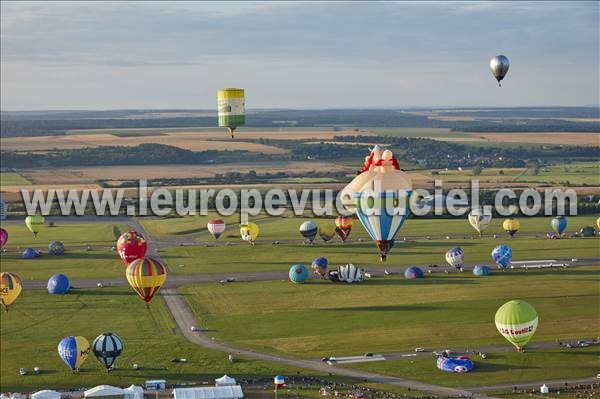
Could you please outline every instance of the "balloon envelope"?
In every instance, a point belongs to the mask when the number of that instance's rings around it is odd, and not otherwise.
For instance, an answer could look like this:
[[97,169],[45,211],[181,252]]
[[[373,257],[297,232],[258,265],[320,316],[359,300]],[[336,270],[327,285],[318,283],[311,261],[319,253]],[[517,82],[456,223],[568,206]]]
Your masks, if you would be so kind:
[[47,285],[47,289],[48,293],[53,294],[60,295],[68,293],[70,287],[70,283],[68,278],[63,274],[54,274],[48,281]]
[[52,241],[48,246],[48,252],[50,255],[57,256],[63,255],[65,251],[65,248],[63,243],[59,241]]
[[319,225],[318,230],[319,235],[323,241],[327,242],[331,240],[334,236],[336,233],[335,227],[329,224],[324,223]]
[[22,258],[25,259],[33,259],[38,257],[39,256],[39,252],[36,250],[32,248],[27,248],[23,251],[22,256]]
[[538,316],[536,310],[528,303],[522,300],[511,300],[500,307],[496,313],[495,318],[496,327],[501,334],[518,349],[522,349],[530,340],[536,331],[538,324]]
[[474,368],[474,363],[469,357],[465,356],[461,356],[454,358],[449,357],[439,356],[436,363],[438,369],[448,372],[456,372],[460,373],[472,371]]
[[328,260],[324,257],[320,257],[315,259],[314,259],[311,265],[311,267],[314,273],[319,275],[324,276],[327,274],[328,266]]
[[78,370],[86,359],[90,351],[90,346],[88,340],[81,336],[69,336],[60,341],[58,345],[58,354],[67,366],[72,370]]
[[137,232],[132,230],[121,235],[117,242],[117,250],[123,262],[127,265],[136,260],[144,257],[147,250],[147,242],[143,235]]
[[493,249],[491,254],[494,261],[500,268],[504,269],[509,266],[512,259],[512,249],[505,245],[501,244]]
[[596,230],[591,226],[585,226],[580,230],[580,234],[584,236],[585,237],[591,237],[596,235]]
[[335,221],[336,228],[336,232],[342,241],[343,243],[347,238],[351,231],[353,223],[353,216],[338,216]]
[[504,79],[508,71],[510,65],[509,61],[507,57],[503,55],[497,55],[491,59],[489,64],[492,74],[496,79],[499,82]]
[[479,207],[474,209],[469,213],[468,218],[469,222],[478,232],[480,235],[488,227],[492,219],[492,214],[490,210]]
[[167,274],[165,266],[159,261],[153,258],[145,257],[144,258],[136,260],[129,264],[126,270],[126,278],[130,285],[140,297],[143,300],[147,303],[151,301],[153,297],[159,290],[166,280]]
[[473,274],[476,276],[486,276],[490,274],[490,270],[488,266],[486,265],[476,265],[473,270]]
[[2,272],[0,275],[0,302],[4,310],[8,312],[8,307],[17,299],[20,294],[22,290],[22,285],[20,277],[17,274],[8,272]]
[[91,349],[96,357],[108,370],[112,369],[117,359],[121,355],[123,348],[123,343],[119,336],[110,332],[107,332],[100,335],[94,339]]
[[519,221],[515,219],[510,218],[503,221],[503,229],[507,232],[512,236],[518,232],[520,228],[520,223]]
[[303,283],[308,279],[309,275],[309,272],[307,267],[302,264],[295,264],[290,268],[289,273],[289,280],[297,284]]
[[405,270],[404,275],[406,279],[412,279],[423,278],[424,274],[422,270],[418,267],[410,267]]
[[34,215],[26,217],[25,222],[25,223],[27,227],[35,236],[38,234],[42,227],[45,221],[44,217],[40,215]]
[[224,221],[220,219],[213,219],[215,220],[210,220],[207,224],[207,229],[212,236],[216,240],[220,239],[219,238],[226,229],[226,225]]
[[0,248],[4,247],[8,240],[8,233],[4,228],[0,228]]
[[224,127],[228,128],[232,136],[235,129],[239,126],[243,126],[245,123],[245,106],[244,89],[234,88],[226,88],[218,91],[217,95],[218,119],[219,127]]
[[243,224],[240,227],[240,234],[243,240],[252,243],[254,243],[259,235],[260,230],[257,224],[250,222],[249,223]]
[[566,229],[567,225],[567,221],[566,217],[562,216],[558,216],[554,218],[553,218],[551,222],[551,226],[554,232],[559,235],[562,235],[563,233]]
[[458,269],[462,270],[462,268],[464,264],[464,251],[459,247],[454,247],[447,251],[447,252],[445,256],[446,260],[449,264],[450,265]]
[[349,283],[362,282],[364,278],[364,274],[361,269],[352,264],[346,264],[348,265],[338,267],[337,273],[334,276],[335,279],[333,281],[345,282]]
[[314,222],[310,221],[305,221],[307,222],[302,223],[299,229],[301,235],[309,242],[313,242],[313,241],[316,236],[318,231],[318,227],[317,226]]

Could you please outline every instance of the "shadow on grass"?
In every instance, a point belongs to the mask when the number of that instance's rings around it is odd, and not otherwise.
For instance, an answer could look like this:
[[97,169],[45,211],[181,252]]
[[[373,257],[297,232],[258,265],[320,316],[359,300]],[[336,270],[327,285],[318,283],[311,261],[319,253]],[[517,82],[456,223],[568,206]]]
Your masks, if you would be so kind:
[[384,278],[368,279],[359,284],[366,285],[382,285],[380,286],[389,285],[416,286],[419,285],[452,285],[475,284],[476,281],[464,279],[454,278],[424,277],[426,278],[414,279],[400,279],[396,278],[392,279],[388,278]]
[[382,306],[370,306],[352,307],[348,307],[326,308],[320,311],[346,311],[350,312],[367,311],[435,311],[445,309],[441,306],[421,305],[384,305]]
[[132,291],[126,290],[120,290],[120,291],[108,289],[79,289],[73,286],[67,295],[98,296],[128,296],[132,295]]
[[474,371],[477,373],[484,373],[508,371],[510,370],[514,371],[518,370],[535,369],[536,367],[529,366],[525,365],[503,364],[476,362]]

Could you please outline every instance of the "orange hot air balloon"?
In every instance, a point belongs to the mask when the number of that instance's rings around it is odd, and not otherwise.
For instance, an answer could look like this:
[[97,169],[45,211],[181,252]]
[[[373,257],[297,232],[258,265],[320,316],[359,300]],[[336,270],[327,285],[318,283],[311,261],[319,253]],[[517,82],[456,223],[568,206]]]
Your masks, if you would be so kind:
[[148,257],[144,257],[131,262],[126,269],[126,276],[127,280],[131,286],[142,299],[147,303],[151,301],[153,297],[159,290],[166,280],[167,274],[166,267],[159,261],[153,258]]
[[347,238],[351,231],[353,223],[353,216],[338,216],[335,221],[336,228],[336,232],[342,241],[343,243]]

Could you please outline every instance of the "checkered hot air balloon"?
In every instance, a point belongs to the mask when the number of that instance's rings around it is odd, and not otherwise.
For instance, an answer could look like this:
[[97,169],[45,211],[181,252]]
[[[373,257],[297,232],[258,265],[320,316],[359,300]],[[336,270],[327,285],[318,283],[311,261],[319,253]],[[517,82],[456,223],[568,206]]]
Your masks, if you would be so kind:
[[165,282],[167,275],[166,267],[156,259],[148,257],[143,257],[145,258],[138,259],[129,264],[126,270],[126,276],[127,280],[131,286],[144,302],[149,303]]
[[136,260],[144,257],[147,250],[147,242],[142,234],[132,230],[121,235],[117,242],[117,250],[123,262],[127,265]]
[[210,220],[207,224],[207,229],[212,236],[216,240],[220,239],[219,238],[223,233],[226,229],[226,225],[224,221],[220,219],[213,219],[215,220]]
[[412,183],[410,177],[400,169],[398,162],[390,150],[384,150],[376,145],[365,161],[364,167],[359,174],[343,191],[342,202],[349,210],[354,208],[361,223],[371,237],[375,241],[380,252],[380,260],[384,261],[393,245],[395,236],[402,226],[409,213],[409,199],[412,192]]

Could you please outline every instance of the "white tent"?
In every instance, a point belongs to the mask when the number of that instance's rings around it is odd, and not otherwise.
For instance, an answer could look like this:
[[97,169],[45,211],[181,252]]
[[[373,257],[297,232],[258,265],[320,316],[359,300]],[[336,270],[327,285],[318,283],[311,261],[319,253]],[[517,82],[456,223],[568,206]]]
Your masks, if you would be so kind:
[[215,379],[215,385],[218,386],[232,386],[237,385],[236,380],[233,378],[226,375],[223,375],[221,378]]
[[53,390],[41,390],[31,395],[31,399],[60,399],[62,395],[58,392]]
[[131,385],[131,386],[125,389],[124,388],[125,396],[128,399],[144,399],[144,390],[141,386]]
[[192,388],[177,388],[173,390],[174,399],[240,399],[244,397],[241,387],[238,385],[233,386],[202,387]]
[[102,397],[123,398],[125,395],[124,390],[120,388],[108,385],[99,385],[84,392],[84,398],[98,398]]

